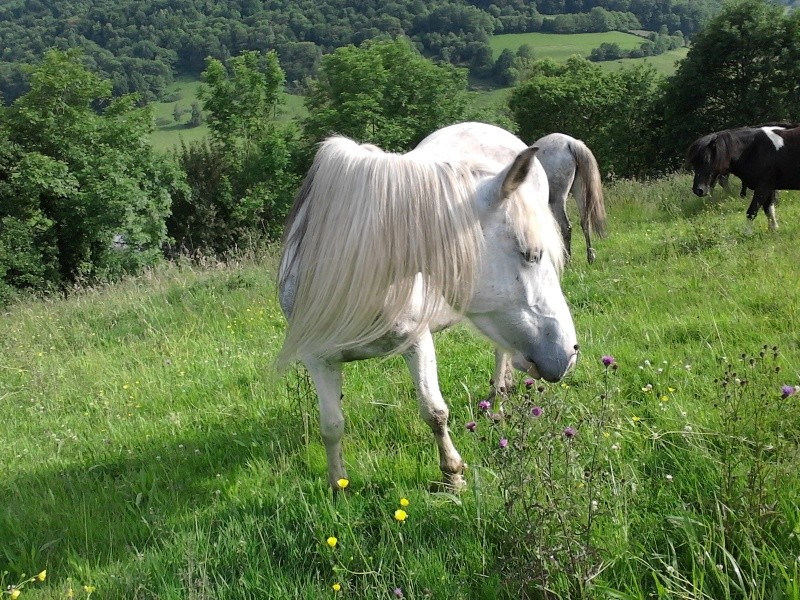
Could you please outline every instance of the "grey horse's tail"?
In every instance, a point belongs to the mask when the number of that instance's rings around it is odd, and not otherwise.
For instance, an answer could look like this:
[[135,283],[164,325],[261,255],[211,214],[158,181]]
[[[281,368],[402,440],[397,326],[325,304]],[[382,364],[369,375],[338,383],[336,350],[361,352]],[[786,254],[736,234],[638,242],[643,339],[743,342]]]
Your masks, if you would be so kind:
[[583,197],[583,210],[580,215],[582,229],[587,233],[594,232],[601,237],[605,235],[606,215],[601,178],[597,161],[590,149],[581,140],[573,139],[568,143],[576,163],[576,178],[580,181]]

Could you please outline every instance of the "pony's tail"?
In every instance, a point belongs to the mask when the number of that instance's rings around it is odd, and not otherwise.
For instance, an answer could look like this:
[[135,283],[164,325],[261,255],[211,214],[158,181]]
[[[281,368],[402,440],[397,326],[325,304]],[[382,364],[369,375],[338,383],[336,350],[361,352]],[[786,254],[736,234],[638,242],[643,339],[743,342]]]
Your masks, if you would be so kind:
[[569,146],[577,165],[576,176],[580,182],[581,192],[583,196],[583,210],[580,216],[582,229],[586,232],[593,232],[602,238],[605,234],[606,216],[601,177],[597,161],[590,149],[580,140],[575,139],[570,142]]

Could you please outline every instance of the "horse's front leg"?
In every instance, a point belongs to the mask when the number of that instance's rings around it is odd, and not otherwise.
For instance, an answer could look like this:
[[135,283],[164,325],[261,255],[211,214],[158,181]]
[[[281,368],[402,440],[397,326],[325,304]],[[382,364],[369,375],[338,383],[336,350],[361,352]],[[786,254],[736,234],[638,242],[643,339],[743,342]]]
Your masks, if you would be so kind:
[[420,414],[432,430],[439,452],[439,461],[444,483],[448,488],[457,491],[466,486],[463,477],[464,464],[450,437],[448,426],[449,410],[440,392],[432,334],[428,331],[403,355],[415,384]]
[[328,481],[335,492],[343,488],[338,482],[342,479],[349,479],[343,462],[341,441],[343,436],[345,421],[342,410],[342,364],[328,362],[320,360],[309,360],[304,362],[314,383],[317,392],[320,415],[320,430],[327,457]]
[[515,385],[513,368],[511,364],[511,356],[499,349],[495,349],[495,365],[492,378],[490,382],[490,390],[485,400],[493,401],[498,394],[502,396],[512,391]]
[[759,209],[761,205],[761,193],[757,190],[755,190],[751,202],[747,210],[747,223],[745,231],[748,235],[752,233],[753,225],[753,221],[756,217]]

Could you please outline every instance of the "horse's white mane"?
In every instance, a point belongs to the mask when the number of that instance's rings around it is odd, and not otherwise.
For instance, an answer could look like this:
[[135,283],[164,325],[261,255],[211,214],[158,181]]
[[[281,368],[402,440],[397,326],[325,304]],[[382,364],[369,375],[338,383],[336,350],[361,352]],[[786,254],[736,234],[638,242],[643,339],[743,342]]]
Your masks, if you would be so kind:
[[464,311],[471,298],[484,242],[473,198],[477,190],[470,165],[433,161],[409,155],[388,154],[375,147],[364,148],[348,138],[334,137],[322,143],[290,217],[281,264],[282,284],[290,271],[297,275],[286,337],[278,360],[279,366],[301,356],[324,357],[369,343],[387,334],[410,304],[417,274],[421,274],[428,294],[423,299],[419,318],[407,339],[411,344],[428,325],[429,320],[441,307],[442,298],[452,308]]

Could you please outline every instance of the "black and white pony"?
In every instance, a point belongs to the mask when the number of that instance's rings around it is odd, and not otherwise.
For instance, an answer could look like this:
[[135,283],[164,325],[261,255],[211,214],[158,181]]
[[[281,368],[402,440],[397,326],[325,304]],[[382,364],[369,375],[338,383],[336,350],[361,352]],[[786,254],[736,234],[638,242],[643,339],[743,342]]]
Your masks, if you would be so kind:
[[747,211],[748,221],[751,225],[760,207],[769,220],[769,226],[773,231],[778,227],[775,212],[776,189],[800,189],[800,128],[796,127],[787,129],[779,126],[743,127],[721,131],[703,136],[692,143],[687,152],[686,163],[694,171],[693,192],[698,196],[702,197],[710,193],[714,183],[722,176],[733,174],[741,179],[743,190],[754,189],[753,198]]

